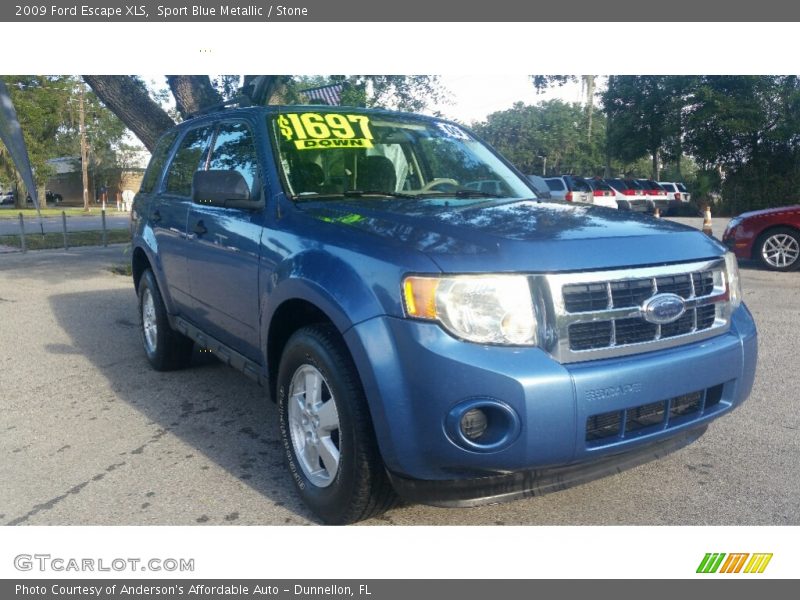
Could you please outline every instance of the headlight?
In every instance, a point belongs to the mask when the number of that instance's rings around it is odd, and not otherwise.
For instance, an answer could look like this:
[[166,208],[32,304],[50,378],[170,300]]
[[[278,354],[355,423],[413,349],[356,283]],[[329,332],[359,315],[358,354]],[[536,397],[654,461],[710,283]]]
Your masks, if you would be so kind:
[[727,226],[723,237],[727,237],[728,234],[733,232],[741,223],[743,219],[740,217],[733,217],[729,222]]
[[415,318],[438,321],[444,328],[454,335],[465,340],[478,343],[514,345],[537,345],[538,327],[528,278],[520,275],[484,275],[477,276],[427,277],[410,276],[403,281],[404,308],[407,316]]
[[742,302],[742,295],[740,278],[737,258],[732,252],[728,252],[725,256],[726,272],[727,282],[729,293],[729,297],[732,310],[737,308]]

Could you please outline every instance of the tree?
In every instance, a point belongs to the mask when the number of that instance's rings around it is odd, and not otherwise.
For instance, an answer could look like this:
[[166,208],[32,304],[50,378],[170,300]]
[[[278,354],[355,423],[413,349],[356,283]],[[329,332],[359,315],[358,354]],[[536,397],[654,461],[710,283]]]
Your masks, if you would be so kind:
[[[45,193],[45,182],[52,171],[46,160],[54,158],[53,149],[54,142],[68,117],[67,101],[71,83],[69,77],[21,76],[5,76],[4,80],[8,88],[18,116],[25,141],[40,200],[44,203]],[[20,191],[21,181],[15,171],[17,193],[16,202],[18,209],[25,206],[27,193],[32,193],[32,190]]]
[[490,114],[484,123],[473,124],[473,129],[525,173],[542,173],[545,159],[550,172],[563,172],[583,175],[595,174],[603,163],[604,135],[597,135],[589,144],[583,134],[587,126],[587,114],[578,104],[568,104],[558,100],[554,100],[534,105],[515,104],[511,109]]
[[709,175],[716,172],[716,181],[723,194],[725,209],[735,213],[745,210],[785,204],[796,196],[796,190],[800,182],[800,114],[800,84],[797,76],[705,76],[699,78],[697,88],[686,112],[687,128],[686,145]]
[[[84,75],[84,79],[106,106],[120,118],[151,152],[159,137],[176,122],[150,94],[144,82],[136,76],[106,76]],[[348,83],[348,95],[345,99],[355,104],[372,105],[387,105],[402,109],[419,110],[442,97],[444,93],[436,77],[427,76],[359,75],[355,76],[330,76],[327,81]],[[180,118],[187,118],[200,110],[219,104],[232,93],[236,76],[227,75],[212,81],[209,76],[166,76]],[[280,75],[245,75],[239,93],[254,105],[281,104],[296,102],[300,99],[302,78]]]
[[583,75],[579,76],[571,75],[532,75],[530,77],[535,89],[540,93],[549,87],[554,85],[559,87],[569,83],[575,83],[580,80],[584,98],[587,121],[586,133],[587,143],[591,143],[593,127],[594,103],[595,91],[597,87],[597,75]]
[[676,123],[672,116],[675,106],[670,76],[610,76],[602,98],[608,122],[609,155],[624,162],[632,162],[648,154],[652,161],[652,179],[659,180],[662,154],[669,142],[681,133],[675,129]]
[[[66,156],[80,155],[80,87],[84,85],[79,78],[70,76],[7,76],[3,77],[8,87],[19,118],[41,202],[45,202],[45,184],[52,171],[48,160]],[[88,157],[86,167],[96,174],[99,170],[115,166],[119,144],[126,131],[125,125],[103,106],[94,93],[86,92],[84,99],[84,114]],[[15,178],[16,174],[10,161],[0,151],[0,170]],[[17,205],[24,208],[27,193],[17,193]]]

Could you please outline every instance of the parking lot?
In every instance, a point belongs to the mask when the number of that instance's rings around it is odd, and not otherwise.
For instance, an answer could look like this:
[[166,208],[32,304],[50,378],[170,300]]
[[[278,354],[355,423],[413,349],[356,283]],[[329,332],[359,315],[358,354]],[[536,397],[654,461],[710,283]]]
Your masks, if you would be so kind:
[[[152,372],[141,349],[137,328],[136,301],[129,277],[113,274],[110,268],[129,259],[119,247],[2,255],[0,259],[0,450],[0,524],[53,525],[89,525],[306,524],[315,522],[296,496],[283,463],[275,405],[265,401],[263,390],[239,373],[199,354],[192,369],[169,373]],[[700,441],[663,459],[605,479],[543,497],[472,509],[441,509],[423,506],[401,506],[365,524],[706,525],[800,525],[800,431],[797,342],[800,332],[800,272],[781,274],[758,269],[755,264],[742,264],[744,295],[759,327],[759,365],[753,394],[740,410],[714,423]],[[718,238],[726,220],[714,222]],[[680,219],[698,226],[698,219]]]

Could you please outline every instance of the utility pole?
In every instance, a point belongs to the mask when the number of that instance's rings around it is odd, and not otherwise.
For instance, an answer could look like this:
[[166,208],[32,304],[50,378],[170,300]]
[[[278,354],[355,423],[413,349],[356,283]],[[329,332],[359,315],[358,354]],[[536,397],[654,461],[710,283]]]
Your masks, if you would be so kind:
[[85,121],[84,90],[84,85],[81,81],[79,84],[79,121],[80,143],[81,156],[82,176],[83,197],[84,211],[90,211],[89,196],[88,173],[88,148],[86,136]]

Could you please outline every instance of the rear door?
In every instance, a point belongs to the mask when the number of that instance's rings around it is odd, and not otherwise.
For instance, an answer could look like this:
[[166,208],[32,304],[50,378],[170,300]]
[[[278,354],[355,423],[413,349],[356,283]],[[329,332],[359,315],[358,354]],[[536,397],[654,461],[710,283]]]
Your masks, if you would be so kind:
[[188,221],[188,238],[192,247],[188,262],[193,299],[192,320],[207,333],[252,360],[259,359],[259,296],[258,273],[260,240],[263,222],[263,202],[264,194],[253,126],[243,120],[232,120],[219,123],[207,165],[208,170],[235,170],[243,176],[250,189],[253,208],[232,208],[199,204],[191,204]]
[[191,183],[194,172],[204,164],[213,130],[210,126],[200,126],[187,131],[180,141],[165,174],[161,187],[161,191],[154,199],[149,215],[157,245],[161,271],[176,310],[182,314],[190,313],[192,304],[190,282],[187,261],[189,251],[186,230],[188,213],[191,205]]
[[593,196],[591,188],[587,182],[582,177],[568,177],[567,179],[569,188],[573,195],[573,202],[589,203],[593,203]]
[[566,186],[562,178],[547,178],[544,180],[550,190],[551,198],[554,199],[564,200],[566,196],[567,192]]

